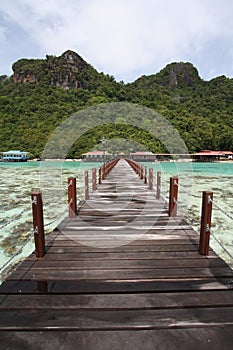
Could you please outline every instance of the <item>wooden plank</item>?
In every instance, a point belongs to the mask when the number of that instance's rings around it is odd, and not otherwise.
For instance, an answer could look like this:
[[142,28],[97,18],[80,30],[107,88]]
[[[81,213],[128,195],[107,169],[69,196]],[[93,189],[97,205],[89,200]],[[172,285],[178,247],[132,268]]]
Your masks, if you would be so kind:
[[[134,241],[131,243],[130,241],[130,246],[144,246],[163,245],[161,244],[168,245],[172,243],[172,242],[177,245],[192,244],[198,245],[198,240],[185,239],[179,238],[174,237],[174,239],[168,239],[170,240],[162,239],[158,239],[150,240],[148,238],[148,242],[146,245],[144,241],[140,244],[140,240]],[[80,246],[80,243],[74,240],[66,239],[68,240],[58,240],[50,242],[45,246],[47,247],[73,247]],[[88,239],[89,239],[91,244],[92,237],[84,237],[87,239],[87,243],[86,246],[88,244]],[[100,240],[107,236],[99,236]],[[126,243],[128,247],[127,241],[126,239]]]
[[[173,242],[177,240],[176,244],[181,244],[185,243],[188,244],[191,242],[195,243],[199,242],[197,235],[191,235],[187,236],[186,232],[182,232],[179,235],[179,231],[177,232],[165,233],[161,231],[155,233],[149,232],[143,235],[133,234],[128,235],[127,232],[123,233],[119,232],[117,236],[114,231],[107,234],[98,234],[91,232],[91,236],[85,233],[86,238],[91,239],[93,235],[100,238],[107,237],[111,238],[112,237],[119,237],[123,239],[126,237],[132,237],[132,240],[128,242],[131,246],[135,245],[139,245],[164,244],[168,244]],[[56,246],[61,245],[77,245],[81,244],[76,240],[76,241],[68,237],[70,236],[60,235],[62,236],[55,238],[51,237],[47,238],[46,242],[46,246],[50,246],[52,245]],[[80,233],[79,236],[83,236]]]
[[121,280],[123,281],[111,280],[106,281],[100,280],[91,280],[87,281],[81,280],[57,280],[45,281],[41,280],[37,281],[28,280],[20,281],[8,280],[0,286],[0,295],[8,293],[11,294],[28,294],[26,293],[35,294],[41,293],[70,294],[87,294],[124,293],[167,292],[174,292],[185,291],[189,292],[194,291],[199,291],[232,290],[233,288],[232,278],[227,277],[223,278],[187,278],[177,279],[135,280],[136,281],[128,280]]
[[124,349],[145,350],[153,350],[157,349],[162,350],[172,349],[205,350],[231,350],[232,346],[232,339],[233,327],[226,325],[223,327],[214,326],[201,328],[200,327],[161,330],[113,331],[100,331],[96,332],[90,331],[83,332],[79,331],[56,331],[58,330],[35,332],[37,331],[19,332],[4,332],[0,333],[0,339],[3,349],[8,349],[10,344],[11,349],[19,349],[30,350],[33,348],[40,350],[47,350],[62,349],[63,343],[66,350],[71,350],[75,349],[84,350],[110,350],[120,350]]
[[31,268],[29,271],[26,269],[17,270],[10,275],[7,279],[14,280],[22,279],[39,280],[58,280],[62,275],[64,279],[71,280],[96,280],[98,279],[103,280],[116,279],[117,281],[124,280],[140,280],[149,279],[156,280],[154,279],[187,278],[204,278],[233,277],[233,271],[224,267],[220,267],[208,269],[204,268],[179,268],[161,269],[157,268],[143,269],[105,269],[88,269],[84,268],[80,270],[62,269],[51,268],[48,270]]
[[[179,231],[175,231],[170,233],[161,231],[155,233],[151,232],[119,231],[102,232],[95,230],[91,230],[93,231],[89,231],[74,233],[62,236],[55,239],[48,239],[46,244],[47,246],[56,245],[60,245],[64,242],[70,241],[73,245],[83,245],[79,239],[86,239],[87,242],[93,238],[101,240],[102,239],[116,239],[122,241],[121,245],[143,245],[143,241],[148,242],[145,244],[159,244],[159,240],[161,244],[169,244],[175,243],[179,244],[183,241],[187,243],[197,243],[199,238],[195,235],[189,236],[182,232],[179,236]],[[174,241],[177,240],[177,242]]]
[[74,310],[48,310],[50,311],[42,310],[25,310],[21,311],[1,310],[2,316],[0,319],[0,330],[28,331],[35,330],[51,330],[58,327],[61,330],[74,330],[78,331],[83,330],[130,330],[135,329],[147,330],[156,329],[193,328],[203,326],[214,326],[233,325],[233,307],[219,307],[217,308],[199,308],[191,309],[187,308],[183,309],[157,310]]
[[[148,235],[160,235],[167,236],[169,239],[169,236],[175,236],[180,237],[178,236],[192,237],[199,238],[198,233],[192,230],[188,229],[183,229],[181,225],[178,230],[173,230],[175,229],[165,231],[164,233],[164,228],[162,229],[157,228],[159,227],[148,229],[143,236],[145,240]],[[62,239],[62,240],[70,238],[67,235],[62,232],[64,231],[58,232],[60,231],[54,231],[46,236],[46,238],[47,242],[55,239],[57,240]],[[122,234],[119,231],[112,229],[113,234]],[[127,227],[125,227],[125,233],[129,233],[127,231]],[[143,228],[140,229],[143,230]]]
[[[148,251],[146,255],[145,252],[131,252],[126,254],[125,252],[114,252],[110,254],[107,252],[102,251],[98,252],[98,251],[89,252],[69,253],[62,253],[61,251],[58,253],[46,253],[46,261],[53,260],[60,260],[58,261],[67,260],[71,261],[86,260],[94,260],[98,259],[103,260],[121,259],[128,260],[136,259],[136,260],[159,259],[171,259],[178,258],[176,259],[189,258],[200,258],[200,253],[199,255],[198,251],[193,250],[188,252],[181,251],[177,252],[176,251],[162,252],[149,252]],[[213,257],[213,258],[217,258],[216,254],[212,252],[209,256],[209,259]],[[35,262],[35,255],[34,254],[29,258]]]
[[[98,252],[105,252],[105,253],[110,251],[114,253],[142,253],[146,254],[149,252],[184,252],[197,251],[197,244],[192,243],[190,244],[181,244],[183,245],[176,244],[156,245],[146,246],[146,248],[143,246],[129,246],[131,245],[117,247],[109,249],[110,248],[98,248]],[[47,248],[47,253],[77,253],[86,252],[84,253],[92,252],[97,249],[87,246],[78,246],[74,245],[76,246],[59,247],[53,246]]]
[[214,259],[210,259],[206,258],[202,259],[196,258],[183,259],[157,259],[131,260],[127,259],[123,260],[114,259],[110,260],[90,260],[92,261],[85,260],[85,262],[78,260],[73,261],[45,260],[36,260],[33,262],[30,260],[25,260],[22,264],[17,267],[18,270],[27,269],[33,265],[33,269],[51,269],[49,268],[64,269],[68,268],[71,270],[75,269],[92,268],[98,268],[111,269],[117,266],[119,268],[123,269],[134,268],[138,269],[145,268],[163,268],[167,269],[174,268],[186,267],[190,268],[195,267],[209,268],[216,267],[225,267],[226,263],[222,260],[218,258]]
[[158,309],[165,308],[169,309],[187,307],[220,307],[218,306],[232,307],[233,290],[231,291],[218,291],[212,292],[206,291],[202,292],[198,291],[194,292],[165,293],[117,294],[106,294],[74,295],[60,295],[48,294],[34,295],[30,294],[26,295],[4,295],[0,296],[0,310],[5,309],[17,310],[18,309],[56,309],[64,310],[73,309],[101,309],[105,310],[114,309],[138,309],[142,310],[147,309]]
[[[178,226],[183,226],[187,227],[187,230],[191,228],[189,224],[182,219],[180,217],[180,221],[178,218],[174,219],[170,219],[166,216],[164,216],[156,215],[156,213],[151,213],[154,215],[148,218],[147,212],[141,211],[137,211],[134,215],[130,214],[130,215],[126,212],[120,217],[118,217],[117,213],[115,210],[112,214],[106,217],[102,217],[101,213],[98,213],[98,217],[92,217],[89,221],[87,217],[83,217],[80,215],[76,216],[78,217],[64,219],[63,223],[67,225],[77,225],[82,223],[83,222],[96,222],[96,224],[100,221],[104,223],[115,223],[119,222],[127,223],[133,221],[131,220],[135,220],[144,224],[151,221],[157,226],[161,225]],[[128,219],[125,218],[125,215],[127,215]]]

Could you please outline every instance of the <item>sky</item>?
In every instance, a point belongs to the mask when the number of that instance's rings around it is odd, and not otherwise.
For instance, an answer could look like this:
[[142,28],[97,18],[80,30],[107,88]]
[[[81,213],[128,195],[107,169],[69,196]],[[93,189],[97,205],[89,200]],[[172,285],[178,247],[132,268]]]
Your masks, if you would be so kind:
[[233,0],[38,0],[0,0],[0,75],[13,73],[11,67],[14,62],[22,58],[45,58],[46,54],[59,56],[68,49],[75,51],[99,71],[114,76],[117,81],[132,82],[142,75],[155,74],[171,62],[191,62],[198,70],[202,79],[209,80],[222,74],[233,79]]

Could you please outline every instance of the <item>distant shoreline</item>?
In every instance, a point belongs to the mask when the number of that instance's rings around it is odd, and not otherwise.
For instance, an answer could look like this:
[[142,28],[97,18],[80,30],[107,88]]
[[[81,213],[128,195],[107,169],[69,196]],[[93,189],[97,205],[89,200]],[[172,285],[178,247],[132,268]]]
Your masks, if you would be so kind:
[[[186,159],[180,158],[178,159],[164,159],[153,161],[148,161],[146,160],[142,161],[138,161],[139,163],[146,162],[150,163],[169,162],[185,162],[204,163],[233,163],[233,160],[231,159],[222,159],[214,161],[195,161],[192,159]],[[94,161],[87,161],[79,158],[71,159],[63,159],[57,158],[59,159],[44,159],[39,161],[44,161],[69,162],[81,162],[90,163]],[[31,159],[33,160],[28,160],[31,161],[38,161],[38,159]],[[102,163],[102,161],[99,161],[99,163]]]

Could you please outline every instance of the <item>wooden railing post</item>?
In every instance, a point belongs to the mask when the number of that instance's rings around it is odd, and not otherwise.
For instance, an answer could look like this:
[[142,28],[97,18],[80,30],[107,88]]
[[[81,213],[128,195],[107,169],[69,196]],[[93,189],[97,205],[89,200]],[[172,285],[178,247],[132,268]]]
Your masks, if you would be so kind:
[[105,165],[104,163],[101,167],[101,180],[104,180],[105,178]]
[[45,254],[45,244],[44,229],[43,208],[42,197],[41,192],[33,192],[31,196],[32,200],[32,204],[33,224],[34,231],[35,249],[36,257],[38,258],[42,258]]
[[85,171],[84,180],[85,178],[85,200],[88,200],[89,198],[89,190],[88,175],[88,171]]
[[101,166],[99,169],[99,173],[98,177],[99,177],[98,183],[101,184]]
[[143,176],[144,172],[144,167],[142,164],[141,166],[140,179],[143,179],[144,174]]
[[161,173],[159,170],[157,173],[157,190],[156,199],[160,200],[158,199],[160,199],[161,189]]
[[77,208],[76,191],[76,178],[72,177],[69,177],[68,180],[68,197],[69,213],[69,217],[75,217],[77,212]]
[[203,192],[202,201],[202,207],[201,226],[200,231],[199,250],[200,254],[204,255],[208,255],[209,253],[209,246],[210,234],[211,222],[212,208],[213,192],[205,191]]
[[145,166],[144,173],[144,183],[147,184],[147,169]]
[[149,170],[149,180],[148,178],[149,186],[149,190],[153,190],[153,170],[151,167]]
[[92,190],[95,191],[97,187],[96,180],[96,168],[93,168],[92,171]]
[[170,180],[170,188],[169,205],[169,217],[175,217],[177,214],[177,207],[178,189],[178,177],[171,177]]

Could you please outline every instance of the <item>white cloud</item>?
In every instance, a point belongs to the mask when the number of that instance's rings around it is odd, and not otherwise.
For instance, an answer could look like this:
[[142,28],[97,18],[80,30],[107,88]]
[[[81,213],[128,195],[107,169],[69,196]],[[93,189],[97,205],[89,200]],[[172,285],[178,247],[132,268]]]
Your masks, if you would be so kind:
[[2,42],[6,40],[6,28],[4,27],[0,27],[0,41]]
[[[98,69],[115,76],[119,79],[127,80],[134,79],[140,74],[154,73],[171,61],[189,60],[205,68],[203,74],[207,77],[212,69],[219,73],[222,67],[216,67],[219,50],[227,47],[222,65],[233,75],[231,60],[233,46],[232,42],[233,28],[231,17],[233,10],[233,2],[229,0],[162,0],[79,0],[42,0],[38,1],[24,0],[9,0],[0,5],[0,9],[7,15],[11,22],[15,22],[19,26],[28,34],[28,42],[38,46],[42,55],[49,53],[58,55],[67,49],[73,49]],[[205,60],[209,60],[206,66]]]

